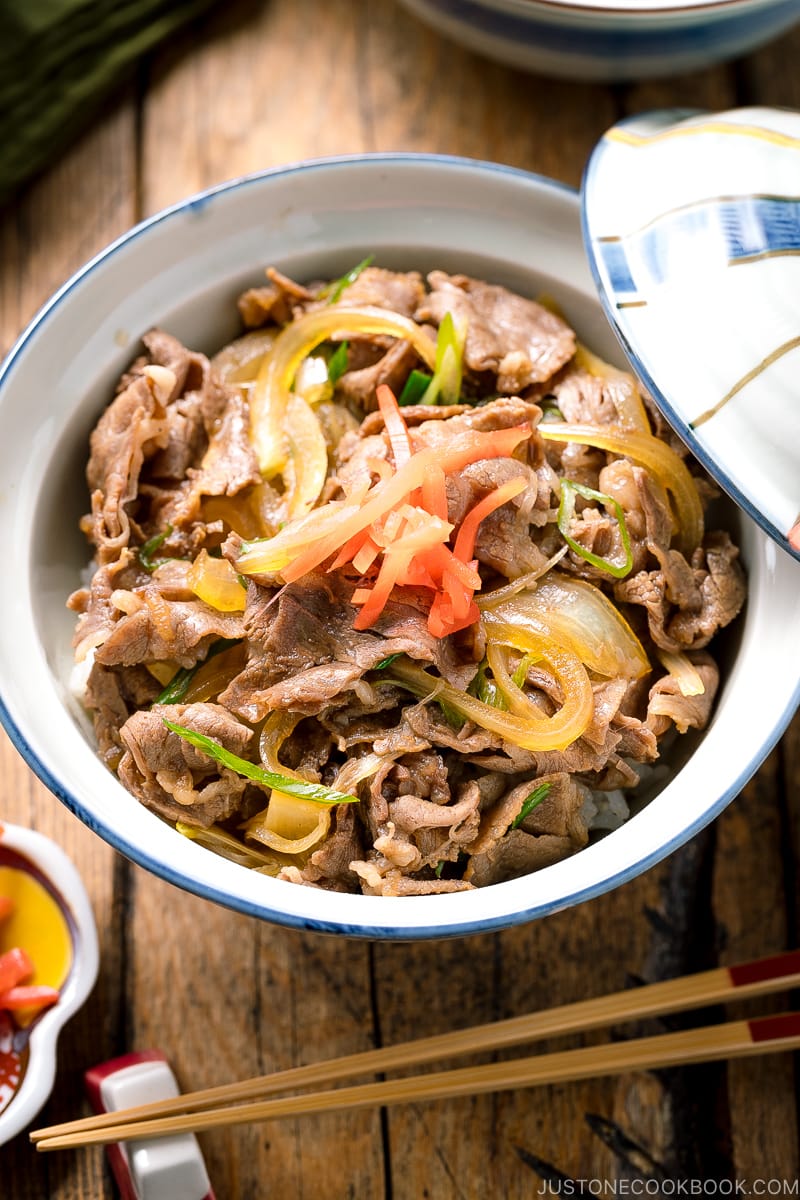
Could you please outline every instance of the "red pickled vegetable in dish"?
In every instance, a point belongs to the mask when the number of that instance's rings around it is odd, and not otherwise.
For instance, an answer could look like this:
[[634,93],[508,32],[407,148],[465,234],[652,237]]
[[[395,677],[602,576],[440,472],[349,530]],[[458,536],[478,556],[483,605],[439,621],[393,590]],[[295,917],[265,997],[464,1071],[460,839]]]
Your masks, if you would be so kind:
[[27,1048],[21,1053],[14,1048],[14,1040],[15,1026],[11,1018],[6,1012],[0,1011],[0,1114],[7,1107],[18,1089],[23,1077],[25,1064],[27,1056]]
[[19,947],[15,947],[0,956],[0,1007],[3,1007],[2,1002],[3,994],[20,983],[30,978],[34,972],[34,965],[27,953]]
[[[20,946],[13,946],[0,954],[0,1013],[20,1012],[28,1015],[56,1003],[60,994],[57,988],[33,981],[36,975],[36,963],[27,950]],[[0,908],[0,920],[9,921],[16,909],[12,898],[4,895],[0,897],[4,902]]]
[[39,1009],[50,1006],[58,1001],[60,993],[57,989],[42,985],[37,986],[20,986],[14,987],[0,994],[0,1010],[13,1011],[35,1008]]

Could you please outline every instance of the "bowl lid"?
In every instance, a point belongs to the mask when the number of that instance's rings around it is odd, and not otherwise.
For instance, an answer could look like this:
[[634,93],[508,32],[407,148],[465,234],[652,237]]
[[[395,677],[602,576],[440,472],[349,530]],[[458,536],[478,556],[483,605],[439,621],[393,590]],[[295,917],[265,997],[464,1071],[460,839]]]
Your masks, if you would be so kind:
[[619,123],[605,134],[590,157],[582,192],[584,240],[601,299],[632,366],[672,426],[720,485],[787,551],[800,560],[800,113],[766,108],[747,108],[713,114],[675,109],[650,112]]

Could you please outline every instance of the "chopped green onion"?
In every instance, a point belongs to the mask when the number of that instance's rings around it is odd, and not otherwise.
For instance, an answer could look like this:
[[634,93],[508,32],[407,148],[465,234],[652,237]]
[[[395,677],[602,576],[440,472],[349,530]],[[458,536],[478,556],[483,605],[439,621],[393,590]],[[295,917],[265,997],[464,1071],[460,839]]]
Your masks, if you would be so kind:
[[328,362],[328,380],[334,386],[347,370],[349,342],[343,340],[338,346]]
[[319,295],[326,298],[329,305],[337,302],[346,288],[353,284],[359,276],[374,260],[374,255],[369,255],[345,274],[325,287]]
[[564,422],[566,419],[561,411],[555,398],[553,397],[545,397],[537,403],[542,411],[542,422],[550,422],[555,421]]
[[[633,558],[630,541],[622,508],[618,501],[612,497],[573,481],[561,479],[561,496],[557,520],[558,529],[572,550],[591,564],[617,578],[622,578],[629,573],[633,564]],[[569,536],[568,530],[574,514],[576,494],[586,499],[591,499],[613,508],[619,531],[625,557],[622,562],[617,562],[597,556]]]
[[443,869],[445,865],[445,860],[439,860],[435,868],[434,869],[434,873],[437,879],[440,879],[442,875]]
[[453,706],[438,697],[434,697],[434,701],[438,704],[446,721],[455,732],[459,732],[465,723],[466,718]]
[[438,330],[434,375],[420,403],[431,405],[439,403],[450,404],[458,403],[461,389],[463,352],[466,336],[466,323],[462,322],[457,326],[449,310],[443,317]]
[[515,685],[520,688],[524,687],[530,667],[538,661],[538,656],[533,653],[528,653],[523,656],[511,677]]
[[376,665],[373,669],[376,670],[383,670],[390,666],[395,661],[402,656],[403,651],[389,655]]
[[139,548],[138,553],[139,562],[144,570],[151,574],[159,566],[171,560],[165,558],[155,559],[153,556],[173,531],[173,526],[168,523],[166,530],[151,537]]
[[475,676],[467,689],[468,694],[472,695],[483,702],[501,710],[508,711],[507,702],[493,679],[488,679],[486,674],[488,663],[484,657]]
[[[420,672],[423,678],[430,679],[431,689],[421,690],[410,681],[391,674],[380,682],[390,683],[410,691],[422,698],[424,697],[438,705],[446,721],[455,732],[460,731],[466,721],[466,717],[453,705],[441,698],[437,693],[438,688],[444,681],[427,676],[424,672]],[[401,653],[389,657],[374,669],[386,669],[397,659],[402,659],[406,656]]]
[[240,757],[224,748],[220,743],[202,734],[162,718],[168,729],[206,754],[219,764],[262,785],[294,797],[329,806],[345,803],[359,803],[356,796],[339,792],[325,786],[273,772]]
[[403,406],[415,405],[420,403],[432,380],[432,376],[424,372],[414,369],[410,373],[398,399],[398,405]]
[[533,790],[524,801],[519,813],[512,823],[510,828],[514,829],[518,828],[527,817],[548,795],[552,787],[552,783],[546,781]]
[[158,704],[170,704],[177,703],[182,700],[189,688],[190,683],[199,669],[214,656],[232,647],[238,643],[238,639],[219,639],[210,646],[205,658],[190,668],[180,668],[153,703]]

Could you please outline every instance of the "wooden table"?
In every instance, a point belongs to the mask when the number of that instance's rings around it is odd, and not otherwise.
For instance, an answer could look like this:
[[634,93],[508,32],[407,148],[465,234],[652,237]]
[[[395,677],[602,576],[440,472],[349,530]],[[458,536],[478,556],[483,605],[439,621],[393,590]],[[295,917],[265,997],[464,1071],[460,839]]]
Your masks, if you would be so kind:
[[[166,1051],[185,1090],[490,1019],[797,945],[797,873],[800,856],[800,723],[796,722],[749,786],[718,821],[660,866],[609,895],[527,927],[440,944],[398,945],[345,941],[271,927],[183,893],[126,862],[68,813],[38,782],[3,738],[1,817],[49,833],[75,858],[93,898],[101,944],[101,976],[91,999],[62,1035],[57,1086],[38,1123],[63,1120],[82,1111],[82,1069],[130,1049],[156,1045]],[[674,103],[714,109],[755,102],[800,107],[800,30],[744,61],[670,82],[621,87],[571,85],[504,69],[468,54],[428,31],[390,0],[273,0],[229,3],[141,67],[137,81],[108,107],[104,117],[7,211],[0,227],[0,338],[4,350],[48,295],[91,255],[143,217],[194,191],[235,175],[304,157],[379,150],[435,151],[493,159],[578,184],[588,153],[604,128],[624,114]],[[797,1180],[798,1146],[795,1067],[789,1055],[435,1104],[232,1129],[203,1136],[203,1147],[219,1200],[266,1197],[440,1200],[529,1197],[565,1179],[595,1180],[593,1195],[642,1186],[643,1180]],[[0,1151],[0,1194],[4,1200],[96,1200],[116,1194],[101,1150],[37,1157],[22,1135]]]

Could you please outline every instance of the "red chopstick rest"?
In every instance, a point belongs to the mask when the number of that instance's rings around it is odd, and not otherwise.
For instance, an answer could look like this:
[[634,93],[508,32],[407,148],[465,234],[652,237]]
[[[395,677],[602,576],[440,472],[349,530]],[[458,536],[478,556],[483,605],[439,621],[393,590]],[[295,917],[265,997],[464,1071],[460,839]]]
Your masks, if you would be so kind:
[[[173,1200],[178,1195],[184,1200],[215,1200],[198,1141],[193,1134],[180,1134],[175,1136],[114,1143],[106,1146],[109,1162],[123,1200]],[[151,1049],[125,1055],[95,1066],[85,1073],[84,1080],[89,1100],[95,1113],[110,1112],[156,1101],[177,1097],[180,1093],[177,1082],[165,1056],[159,1050]]]

